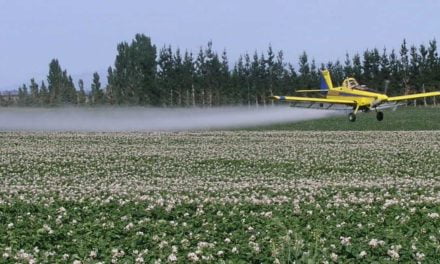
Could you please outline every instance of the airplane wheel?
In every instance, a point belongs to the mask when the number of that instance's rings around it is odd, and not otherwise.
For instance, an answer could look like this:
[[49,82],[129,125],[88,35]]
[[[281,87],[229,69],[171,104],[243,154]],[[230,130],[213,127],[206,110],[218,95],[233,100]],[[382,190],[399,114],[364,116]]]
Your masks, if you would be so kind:
[[384,117],[384,116],[383,112],[377,112],[376,117],[376,118],[378,121],[382,121]]
[[348,116],[350,122],[352,122],[356,121],[356,115],[354,113],[350,113]]

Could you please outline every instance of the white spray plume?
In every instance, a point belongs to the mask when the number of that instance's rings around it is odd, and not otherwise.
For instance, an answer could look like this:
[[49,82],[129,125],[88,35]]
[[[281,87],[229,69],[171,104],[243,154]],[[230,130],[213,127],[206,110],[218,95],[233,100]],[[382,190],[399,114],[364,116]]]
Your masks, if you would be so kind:
[[286,123],[319,118],[335,115],[335,111],[328,111],[308,109],[297,109],[284,106],[272,106],[268,107],[227,107],[205,108],[155,108],[129,107],[77,108],[0,108],[0,131],[67,131],[100,132],[163,131],[178,131],[212,129],[221,129],[260,126],[281,123]]

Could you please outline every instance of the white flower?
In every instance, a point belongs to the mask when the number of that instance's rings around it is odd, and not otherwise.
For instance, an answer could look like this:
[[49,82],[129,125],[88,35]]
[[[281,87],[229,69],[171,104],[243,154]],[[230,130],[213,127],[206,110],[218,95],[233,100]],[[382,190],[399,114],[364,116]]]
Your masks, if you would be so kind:
[[172,253],[177,253],[178,249],[179,248],[175,245],[173,245],[172,248]]
[[398,253],[395,249],[391,249],[387,251],[387,254],[394,260],[398,260],[400,257]]
[[126,225],[124,229],[128,231],[134,227],[134,224],[130,222],[130,223]]
[[373,239],[371,239],[369,243],[368,243],[370,247],[375,248],[379,246],[380,245],[384,245],[385,242],[381,240]]
[[74,259],[73,264],[80,264],[83,263],[79,260],[75,260]]
[[199,257],[197,256],[198,255],[192,252],[191,252],[189,253],[188,253],[187,257],[189,260],[194,262],[199,261]]
[[425,257],[425,254],[423,253],[418,252],[417,251],[416,256],[417,261],[423,261]]
[[160,250],[161,249],[167,246],[168,244],[168,242],[166,241],[161,241],[158,246],[159,246]]
[[351,244],[351,237],[344,237],[342,236],[340,237],[341,243],[343,246],[346,246]]
[[366,256],[367,255],[366,251],[361,251],[359,255],[360,258],[362,258]]
[[97,251],[93,250],[92,250],[89,255],[89,257],[94,258],[98,257],[97,256]]
[[338,255],[332,252],[330,256],[332,260],[336,262],[338,259]]
[[237,247],[233,247],[231,251],[233,253],[238,253],[238,251]]
[[168,261],[173,262],[177,261],[177,258],[175,254],[173,253],[168,256]]
[[12,229],[14,226],[14,224],[13,223],[9,223],[7,226],[8,229]]
[[200,241],[202,242],[198,242],[197,246],[199,250],[200,249],[201,249],[209,247],[209,243],[204,241]]
[[440,215],[437,213],[428,213],[428,217],[434,219],[436,219],[440,217]]
[[231,241],[231,239],[227,238],[225,238],[224,242],[226,243],[230,243]]
[[260,250],[259,244],[251,241],[250,243],[249,241],[249,244],[257,254],[258,252],[259,254]]
[[135,259],[136,263],[144,263],[144,258],[141,256],[139,256]]
[[43,228],[48,234],[53,234],[53,231],[49,225],[45,224],[44,223]]

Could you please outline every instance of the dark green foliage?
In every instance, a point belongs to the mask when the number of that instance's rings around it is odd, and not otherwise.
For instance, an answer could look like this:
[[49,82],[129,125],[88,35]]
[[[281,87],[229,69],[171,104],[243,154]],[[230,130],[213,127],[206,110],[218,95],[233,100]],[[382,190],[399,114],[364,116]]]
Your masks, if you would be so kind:
[[61,102],[61,98],[62,80],[63,77],[61,68],[57,59],[54,59],[50,62],[49,67],[49,73],[47,77],[49,93],[50,98],[49,102],[52,104],[56,104]]
[[40,87],[40,91],[39,96],[40,102],[39,100],[40,105],[49,105],[50,101],[50,95],[48,89],[45,84],[43,80]]
[[81,79],[78,81],[79,91],[77,95],[78,100],[78,104],[82,105],[86,103],[86,96],[84,88],[84,83],[82,79]]
[[95,105],[103,104],[105,102],[104,93],[101,87],[100,78],[99,74],[96,71],[93,75],[93,80],[91,85],[91,89],[90,98],[89,100],[90,104]]
[[23,106],[28,106],[30,104],[29,99],[30,99],[29,97],[28,90],[26,84],[24,84],[18,88],[18,102],[17,100],[18,105]]
[[156,85],[155,80],[157,71],[156,66],[156,47],[151,44],[150,38],[142,34],[137,34],[131,44],[124,42],[119,44],[117,48],[118,52],[115,62],[115,66],[109,79],[109,90],[113,97],[111,101],[117,104],[159,105],[161,103],[160,96],[160,91]]
[[39,98],[39,88],[37,83],[35,82],[34,78],[31,79],[30,90],[30,100],[31,104],[35,105],[38,104]]
[[77,99],[76,90],[73,81],[72,76],[68,75],[66,70],[63,71],[57,59],[53,59],[49,65],[49,73],[47,77],[48,84],[49,100],[49,104],[53,105],[70,104],[77,104]]
[[[115,105],[142,105],[172,107],[183,107],[194,106],[211,107],[223,105],[261,105],[274,104],[266,98],[272,95],[292,95],[296,89],[319,88],[320,69],[330,69],[334,85],[341,85],[345,77],[355,77],[360,83],[383,92],[387,89],[387,95],[393,95],[440,90],[440,61],[435,40],[429,41],[428,45],[408,46],[405,38],[398,51],[387,52],[385,48],[380,52],[377,48],[368,49],[361,53],[352,56],[347,53],[342,64],[339,60],[318,64],[304,51],[299,57],[297,63],[285,63],[283,51],[274,51],[270,44],[265,54],[256,51],[251,55],[245,53],[239,57],[232,67],[225,49],[220,55],[214,50],[212,42],[201,48],[195,57],[189,50],[182,53],[180,49],[174,49],[170,46],[164,46],[157,52],[149,37],[138,33],[130,44],[125,42],[118,44],[114,66],[108,68],[106,87],[102,87],[98,73],[94,73],[91,93],[86,97],[83,80],[79,82],[79,91],[76,91],[72,78],[60,65],[57,59],[50,61],[47,79],[48,88],[43,82],[39,88],[33,78],[29,86],[21,86],[18,92],[18,100],[8,100],[2,95],[2,105],[9,105],[15,103],[19,105],[108,104]],[[424,104],[435,103],[435,98],[423,100]]]

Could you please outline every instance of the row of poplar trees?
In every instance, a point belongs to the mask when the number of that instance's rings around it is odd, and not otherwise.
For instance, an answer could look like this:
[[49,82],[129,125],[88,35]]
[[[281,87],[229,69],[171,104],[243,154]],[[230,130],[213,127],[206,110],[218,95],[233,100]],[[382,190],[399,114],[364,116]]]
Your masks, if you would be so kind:
[[142,34],[137,34],[131,43],[123,42],[118,45],[114,66],[108,68],[107,85],[102,87],[99,74],[94,72],[91,87],[86,89],[81,79],[76,85],[67,71],[62,69],[57,59],[50,61],[47,83],[38,84],[32,78],[29,85],[22,85],[18,91],[18,99],[10,100],[2,95],[2,105],[38,105],[47,106],[71,104],[76,105],[137,105],[169,107],[181,107],[196,106],[209,107],[223,105],[265,105],[270,103],[267,96],[292,94],[296,89],[315,88],[319,86],[320,69],[330,69],[335,86],[342,83],[344,77],[353,76],[362,84],[384,91],[385,83],[389,83],[388,94],[403,94],[440,89],[440,61],[435,40],[429,41],[428,45],[409,46],[404,39],[399,51],[373,48],[352,56],[347,53],[344,62],[338,60],[318,65],[304,51],[300,56],[296,66],[285,61],[283,51],[274,51],[270,45],[265,53],[244,54],[234,63],[229,63],[226,50],[219,54],[213,50],[211,41],[206,47],[201,48],[197,54],[165,46],[158,50],[148,37]]

